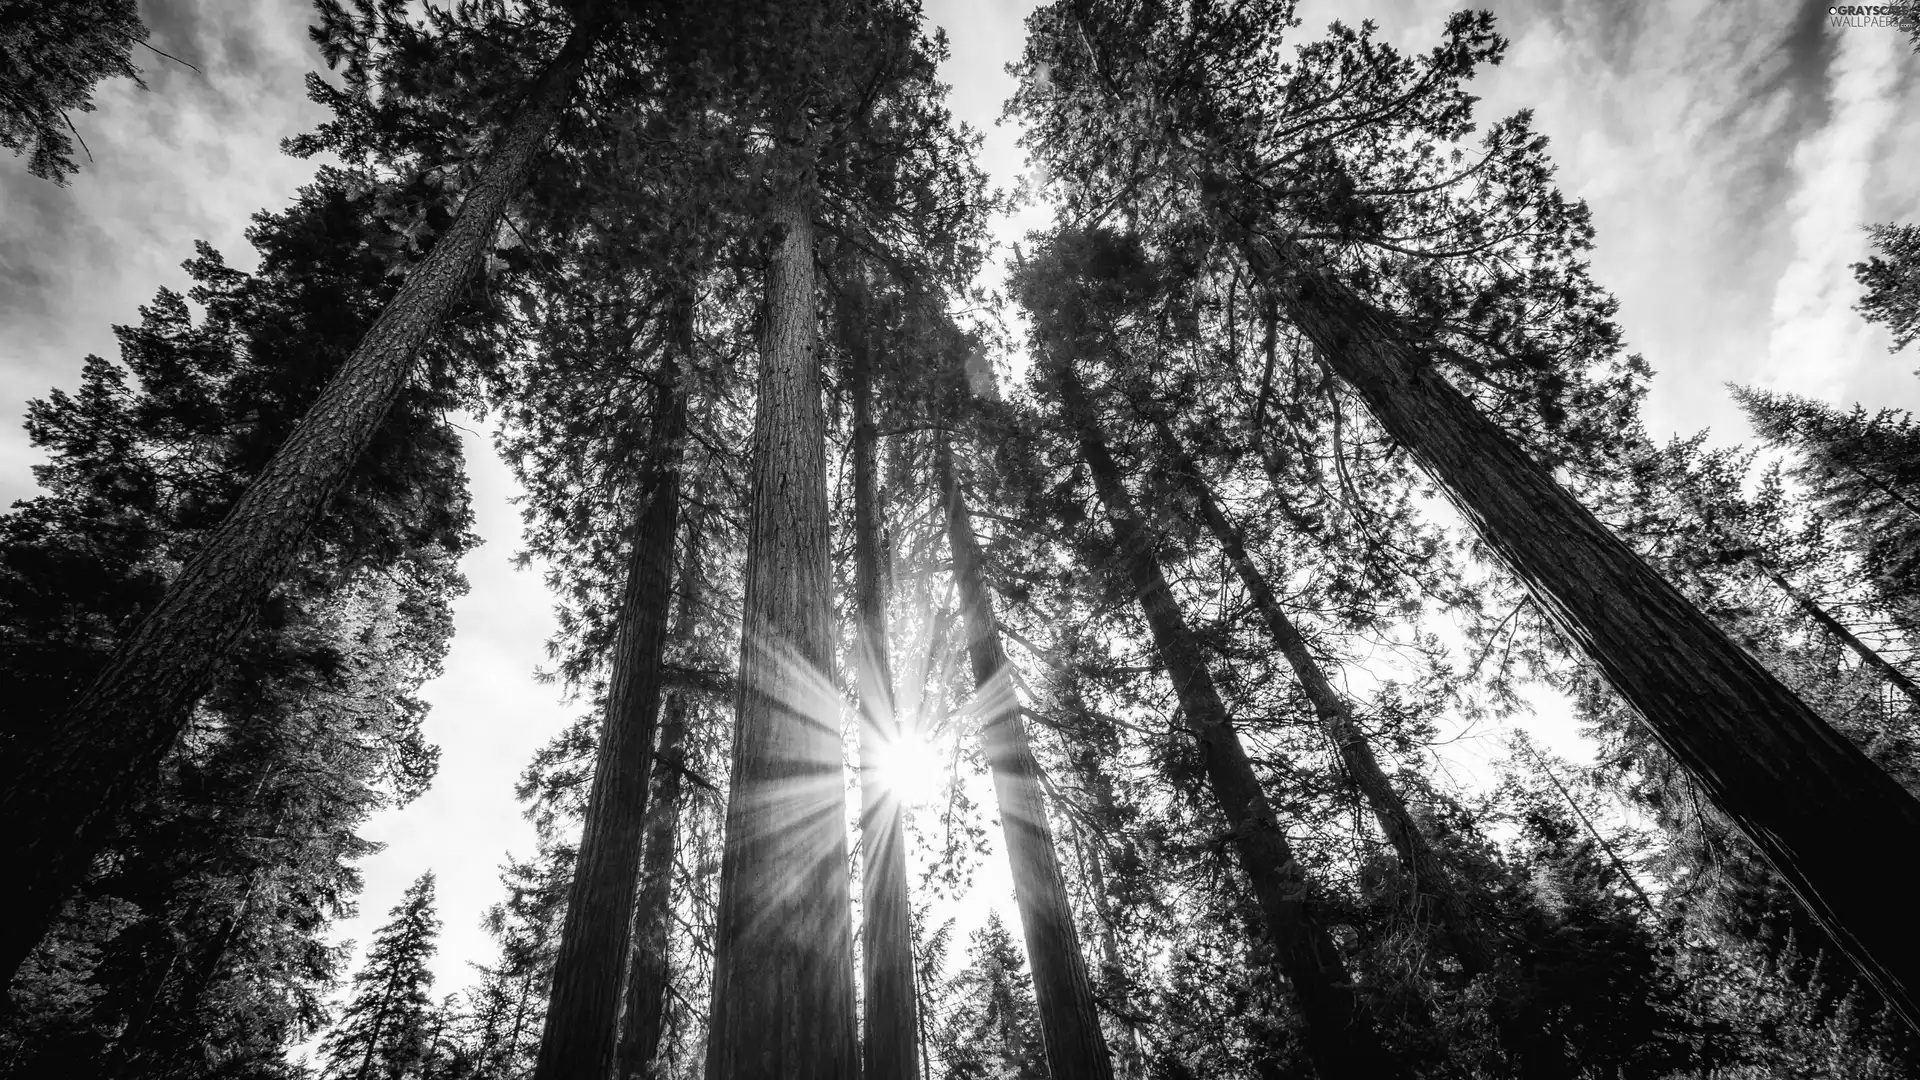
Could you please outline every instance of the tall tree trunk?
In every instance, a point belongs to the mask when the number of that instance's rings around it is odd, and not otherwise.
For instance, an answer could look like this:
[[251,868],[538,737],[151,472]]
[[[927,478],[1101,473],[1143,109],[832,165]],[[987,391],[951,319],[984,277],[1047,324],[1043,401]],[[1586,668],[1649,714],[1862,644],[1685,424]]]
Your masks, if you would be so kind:
[[532,89],[448,230],[419,264],[295,429],[154,607],[132,631],[78,701],[13,768],[0,795],[0,865],[7,866],[14,914],[0,923],[0,982],[10,980],[134,799],[153,780],[200,698],[300,554],[303,539],[349,475],[403,389],[416,354],[465,288],[509,200],[525,186],[544,142],[568,100],[596,35],[593,21],[582,21]]
[[[665,1005],[670,988],[669,942],[673,920],[673,876],[677,852],[680,805],[685,769],[688,701],[684,692],[669,691],[654,764],[653,791],[649,798],[646,841],[639,897],[635,905],[631,955],[623,997],[625,1001],[616,1053],[615,1080],[643,1080],[648,1077],[665,1028]],[[687,641],[696,628],[704,605],[702,551],[704,515],[696,496],[685,517],[686,555],[678,567],[677,609],[669,640]]]
[[640,893],[635,909],[635,927],[616,1060],[615,1080],[647,1080],[662,1037],[670,973],[668,951],[672,917],[672,887],[685,751],[688,706],[684,694],[676,691],[668,696],[655,763],[654,789],[649,801],[647,835]]
[[935,447],[937,479],[946,501],[949,542],[961,600],[988,761],[993,780],[1038,1007],[1050,1076],[1055,1080],[1112,1080],[1112,1066],[1047,818],[1038,765],[1033,756],[987,590],[980,551],[960,488],[948,438],[941,432]]
[[1483,925],[1456,887],[1453,876],[1433,848],[1379,764],[1371,746],[1355,722],[1346,698],[1337,691],[1247,552],[1240,530],[1227,518],[1194,461],[1162,418],[1153,422],[1203,525],[1214,535],[1264,619],[1271,637],[1284,655],[1311,704],[1322,729],[1412,879],[1417,905],[1438,922],[1446,942],[1469,976],[1490,970],[1498,954]]
[[1070,359],[1059,359],[1056,368],[1066,421],[1076,433],[1113,532],[1124,571],[1151,631],[1157,653],[1175,689],[1187,725],[1200,744],[1206,777],[1231,831],[1230,839],[1262,912],[1279,971],[1292,983],[1304,1022],[1306,1051],[1324,1080],[1399,1076],[1405,1073],[1383,1051],[1369,1019],[1355,995],[1338,948],[1305,901],[1306,880],[1218,694],[1202,652],[1176,602],[1155,553],[1153,537],[1134,508]]
[[769,268],[751,460],[742,642],[731,777],[718,904],[707,1075],[713,1080],[841,1080],[859,1071],[853,986],[851,920],[838,692],[834,678],[823,416],[818,360],[813,228],[808,191],[794,191],[771,213],[778,247]]
[[1112,901],[1107,889],[1103,864],[1104,852],[1098,837],[1088,835],[1075,826],[1076,851],[1080,853],[1085,885],[1092,897],[1097,911],[1105,988],[1111,1003],[1110,1009],[1125,1027],[1126,1039],[1118,1054],[1119,1062],[1118,1075],[1124,1080],[1139,1080],[1146,1075],[1146,1059],[1140,1027],[1128,987],[1129,982],[1120,954]]
[[[877,434],[872,411],[872,360],[865,302],[853,304],[841,321],[852,364],[855,596],[858,624],[855,660],[860,713],[861,822],[864,863],[862,882],[863,913],[864,1073],[866,1080],[915,1080],[917,1070],[917,1026],[903,808],[896,777],[888,778],[883,767],[890,748],[903,738],[893,695],[886,604],[880,573],[880,529],[876,479]],[[864,302],[864,286],[857,286]]]
[[1408,448],[1547,613],[1642,715],[1655,735],[1721,811],[1741,829],[1886,1000],[1920,1030],[1920,934],[1914,933],[1911,896],[1886,882],[1887,853],[1920,851],[1920,803],[1824,721],[1607,529],[1417,351],[1418,336],[1317,266],[1304,248],[1258,239],[1246,247],[1293,321],[1317,347],[1331,368],[1356,391],[1388,434]]
[[604,721],[557,956],[534,1080],[610,1077],[614,1063],[625,965],[631,949],[632,919],[639,882],[653,747],[664,684],[663,658],[671,608],[671,583],[680,498],[680,466],[689,404],[682,374],[692,349],[693,295],[684,292],[673,301],[671,341],[662,360],[658,410],[641,513],[633,529]]

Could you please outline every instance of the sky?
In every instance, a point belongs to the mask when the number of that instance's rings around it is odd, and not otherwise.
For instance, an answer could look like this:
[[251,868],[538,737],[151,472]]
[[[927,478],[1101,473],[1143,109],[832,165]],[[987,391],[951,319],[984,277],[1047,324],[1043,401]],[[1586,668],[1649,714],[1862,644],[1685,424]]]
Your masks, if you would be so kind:
[[[1833,403],[1920,409],[1915,352],[1890,357],[1884,333],[1857,318],[1850,264],[1866,255],[1865,222],[1920,220],[1920,126],[1900,120],[1920,113],[1920,61],[1892,29],[1829,26],[1825,5],[1695,0],[1499,0],[1491,5],[1512,45],[1503,64],[1479,79],[1483,122],[1528,107],[1551,142],[1563,189],[1590,204],[1596,228],[1595,278],[1617,296],[1627,340],[1656,370],[1644,415],[1656,437],[1708,428],[1717,444],[1749,436],[1723,385],[1729,381],[1807,394]],[[18,423],[27,401],[55,386],[73,389],[87,354],[113,355],[112,324],[133,322],[158,287],[186,288],[180,264],[204,238],[244,270],[254,265],[243,235],[251,212],[284,206],[315,165],[280,154],[278,143],[322,118],[304,97],[303,76],[321,64],[305,33],[309,10],[297,0],[140,0],[155,46],[198,66],[199,73],[140,50],[148,91],[121,80],[99,87],[96,112],[73,117],[94,158],[67,189],[27,176],[22,159],[0,160],[0,419],[0,506],[32,493],[34,455]],[[520,530],[513,482],[475,426],[466,448],[481,546],[462,565],[473,589],[455,605],[456,637],[442,677],[426,687],[428,736],[443,748],[440,776],[426,797],[373,820],[366,834],[387,847],[367,860],[360,916],[337,927],[337,937],[364,940],[421,870],[438,873],[444,945],[437,965],[442,993],[466,984],[465,964],[491,955],[478,918],[500,895],[496,872],[506,852],[530,853],[534,838],[511,796],[518,770],[578,709],[532,677],[554,623],[538,573],[511,568]],[[953,55],[943,71],[956,117],[983,132],[981,163],[998,186],[1012,187],[1025,168],[1015,129],[997,124],[1031,4],[994,0],[927,0],[928,21],[946,28]],[[1296,36],[1305,41],[1332,19],[1374,18],[1386,39],[1406,49],[1429,49],[1453,5],[1429,0],[1305,0]],[[1572,731],[1547,724],[1543,742],[1576,759],[1587,757]],[[1001,224],[1007,241],[1046,222],[1043,207]],[[986,896],[1007,896],[1005,870],[990,862],[978,884]]]

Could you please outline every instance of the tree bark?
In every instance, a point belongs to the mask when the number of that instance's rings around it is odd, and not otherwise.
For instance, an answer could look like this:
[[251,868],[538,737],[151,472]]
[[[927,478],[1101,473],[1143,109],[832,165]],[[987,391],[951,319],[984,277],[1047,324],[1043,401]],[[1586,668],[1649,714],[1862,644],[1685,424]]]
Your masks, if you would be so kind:
[[768,271],[756,415],[752,440],[742,642],[730,789],[718,905],[707,1075],[714,1080],[840,1080],[858,1073],[843,771],[831,606],[823,415],[817,349],[813,228],[807,191],[794,191],[772,213],[778,247]]
[[[880,569],[880,532],[876,477],[877,432],[872,411],[872,358],[866,323],[866,305],[861,301],[845,312],[841,327],[850,351],[853,434],[855,601],[858,622],[855,661],[860,714],[861,821],[864,864],[862,883],[863,914],[864,1074],[866,1080],[915,1080],[917,1072],[917,1027],[903,805],[896,778],[888,778],[883,767],[889,747],[903,738],[893,696],[887,614]],[[857,286],[864,302],[864,283]]]
[[526,185],[541,148],[569,98],[596,35],[594,21],[581,21],[500,137],[494,153],[450,227],[419,264],[295,429],[161,599],[126,638],[79,700],[11,772],[0,802],[0,864],[8,868],[15,913],[0,932],[0,976],[9,982],[131,803],[152,778],[184,729],[193,708],[298,557],[303,539],[351,473],[406,383],[415,356],[469,281],[507,203]]
[[1206,777],[1230,829],[1230,841],[1253,888],[1275,956],[1275,967],[1292,984],[1303,1020],[1306,1052],[1324,1080],[1402,1076],[1405,1072],[1386,1055],[1354,991],[1339,950],[1304,898],[1307,882],[1217,692],[1203,654],[1175,600],[1156,556],[1150,531],[1135,510],[1069,358],[1054,361],[1066,422],[1076,434],[1113,532],[1124,571],[1150,629],[1157,652],[1177,694],[1186,723],[1200,745]]
[[1419,353],[1417,335],[1318,267],[1305,250],[1285,242],[1256,238],[1246,248],[1292,320],[1317,347],[1331,369],[1356,391],[1384,429],[1410,451],[1565,634],[1642,715],[1658,740],[1758,849],[1883,997],[1920,1030],[1920,934],[1913,933],[1912,898],[1886,880],[1889,853],[1920,851],[1920,803],[1824,721],[1607,529]]
[[635,909],[635,927],[614,1074],[617,1080],[647,1080],[662,1037],[669,977],[668,950],[672,916],[672,889],[687,729],[687,704],[684,694],[674,693],[667,699],[654,768],[654,789],[649,801],[646,844],[640,892]]
[[633,530],[603,727],[557,954],[548,1009],[534,1074],[535,1080],[609,1077],[614,1066],[625,963],[631,951],[632,919],[639,882],[653,748],[664,683],[663,663],[671,602],[671,580],[680,501],[680,465],[689,409],[681,368],[692,349],[693,296],[685,292],[674,301],[672,339],[661,365],[660,403],[641,514]]
[[946,503],[949,540],[963,611],[983,731],[1040,1018],[1050,1076],[1055,1080],[1112,1080],[1112,1066],[1046,813],[1039,771],[1020,712],[985,581],[981,556],[945,434],[940,432],[935,448],[937,477]]
[[1239,529],[1226,517],[1197,466],[1164,420],[1155,418],[1157,430],[1203,525],[1212,532],[1264,619],[1271,637],[1284,655],[1311,704],[1322,729],[1412,879],[1417,907],[1437,922],[1449,947],[1470,977],[1491,970],[1498,953],[1482,923],[1456,887],[1452,874],[1436,853],[1379,764],[1371,746],[1355,722],[1345,697],[1335,688],[1248,553]]

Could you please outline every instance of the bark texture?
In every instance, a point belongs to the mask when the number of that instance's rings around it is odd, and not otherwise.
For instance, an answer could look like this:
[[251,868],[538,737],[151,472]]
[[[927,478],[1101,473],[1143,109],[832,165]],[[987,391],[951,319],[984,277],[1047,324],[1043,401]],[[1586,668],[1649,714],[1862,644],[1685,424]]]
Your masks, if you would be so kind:
[[1335,748],[1350,778],[1365,798],[1375,818],[1412,880],[1421,914],[1437,923],[1447,944],[1469,976],[1491,970],[1498,952],[1480,920],[1460,893],[1448,868],[1436,853],[1380,765],[1368,740],[1355,722],[1347,699],[1336,689],[1246,550],[1241,531],[1228,519],[1197,466],[1164,420],[1156,420],[1156,426],[1202,525],[1213,534],[1264,619],[1271,637],[1284,655],[1311,704],[1324,735]]
[[950,444],[942,433],[936,446],[936,472],[946,503],[949,540],[967,634],[969,654],[977,685],[978,707],[1033,980],[1050,1076],[1056,1080],[1112,1080],[1112,1065],[1048,821],[1040,777],[1011,680],[986,584],[979,547],[954,467]]
[[[913,972],[903,799],[883,768],[889,747],[903,738],[893,696],[887,614],[880,569],[881,542],[876,477],[877,434],[872,409],[872,356],[865,325],[842,320],[852,361],[855,601],[858,622],[855,661],[860,713],[861,822],[863,855],[863,1059],[865,1080],[915,1080],[918,1074],[917,1005]],[[862,304],[848,313],[855,321],[866,315]]]
[[675,303],[673,343],[661,370],[662,382],[648,480],[632,535],[603,727],[554,970],[551,995],[534,1076],[538,1080],[610,1076],[614,1065],[625,965],[631,946],[632,918],[639,881],[654,740],[664,685],[663,661],[668,629],[674,552],[680,501],[680,465],[689,405],[680,377],[682,361],[691,353],[693,298],[683,294]]
[[635,907],[633,940],[614,1074],[617,1080],[647,1080],[663,1035],[670,969],[668,952],[672,915],[672,886],[685,755],[688,704],[683,693],[670,694],[664,711],[654,769],[654,787],[650,798],[640,893]]
[[448,230],[419,264],[290,436],[250,485],[200,551],[186,564],[156,607],[135,627],[70,711],[12,772],[0,800],[0,864],[8,867],[15,913],[0,932],[0,977],[9,981],[127,808],[152,778],[225,661],[298,557],[302,540],[350,474],[404,386],[415,356],[468,283],[507,203],[524,187],[547,137],[568,100],[596,33],[592,20],[581,22],[527,97]]
[[707,1076],[716,1080],[841,1080],[858,1074],[843,771],[831,609],[823,415],[818,363],[813,228],[805,192],[796,192],[771,213],[778,246],[769,266],[751,461],[742,643],[730,788],[718,905]]
[[1914,933],[1911,895],[1888,882],[1889,853],[1920,850],[1920,803],[1824,721],[1614,535],[1420,354],[1417,336],[1318,267],[1303,249],[1259,238],[1247,250],[1293,320],[1392,437],[1407,447],[1565,634],[1641,714],[1659,741],[1759,850],[1877,990],[1920,1030],[1920,934]]
[[1306,880],[1218,694],[1203,654],[1176,602],[1155,552],[1153,537],[1136,511],[1071,362],[1056,361],[1055,372],[1063,399],[1065,420],[1076,434],[1113,532],[1123,570],[1149,627],[1157,653],[1175,689],[1185,721],[1200,746],[1205,774],[1230,830],[1230,842],[1252,886],[1279,970],[1293,986],[1303,1020],[1305,1049],[1324,1080],[1403,1076],[1405,1072],[1384,1053],[1369,1018],[1359,1003],[1337,947],[1305,900]]

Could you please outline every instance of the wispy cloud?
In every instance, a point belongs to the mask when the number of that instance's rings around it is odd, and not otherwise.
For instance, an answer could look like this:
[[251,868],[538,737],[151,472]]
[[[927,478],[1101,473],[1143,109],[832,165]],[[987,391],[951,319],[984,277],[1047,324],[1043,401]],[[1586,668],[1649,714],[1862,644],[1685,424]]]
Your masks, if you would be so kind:
[[1858,291],[1848,267],[1862,256],[1861,224],[1871,215],[1868,194],[1883,138],[1898,117],[1900,66],[1907,52],[1902,36],[1881,29],[1864,27],[1841,30],[1827,79],[1828,122],[1798,143],[1791,161],[1797,188],[1786,202],[1783,224],[1790,223],[1793,253],[1775,286],[1767,358],[1754,380],[1764,386],[1827,398],[1842,396],[1851,374],[1877,347],[1884,350],[1885,336],[1870,329],[1851,308]]
[[[309,12],[304,0],[239,4],[214,0],[165,0],[141,5],[156,47],[197,66],[198,72],[146,50],[135,50],[149,91],[121,79],[102,84],[95,95],[96,111],[72,118],[94,157],[67,189],[28,176],[20,159],[0,158],[0,322],[8,331],[0,346],[0,415],[18,418],[26,400],[74,382],[86,354],[115,355],[111,324],[138,322],[137,306],[150,299],[157,284],[183,289],[188,283],[178,264],[192,255],[193,240],[206,238],[243,269],[254,263],[243,233],[254,210],[283,206],[315,166],[279,154],[278,140],[315,124],[320,111],[304,99],[302,76],[320,63],[304,34]],[[0,423],[0,507],[30,493],[32,452],[16,422]]]

